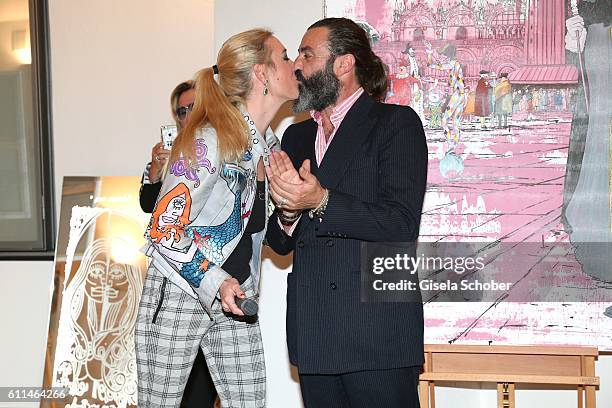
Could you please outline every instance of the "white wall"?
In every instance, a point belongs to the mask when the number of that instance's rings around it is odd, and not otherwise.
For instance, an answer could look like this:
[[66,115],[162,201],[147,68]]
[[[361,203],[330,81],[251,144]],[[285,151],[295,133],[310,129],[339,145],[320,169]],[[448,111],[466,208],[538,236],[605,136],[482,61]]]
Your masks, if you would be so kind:
[[[0,334],[0,387],[19,386],[41,386],[43,373],[51,296],[53,263],[49,261],[41,262],[6,262],[0,262]],[[2,407],[9,406],[5,403],[0,403]]]
[[[102,0],[83,2],[64,0],[52,0],[50,4],[56,192],[61,192],[61,178],[65,175],[137,175],[149,154],[149,148],[157,139],[159,125],[170,120],[168,112],[168,94],[172,87],[202,67],[211,65],[222,42],[232,34],[256,26],[272,28],[294,59],[303,30],[321,16],[321,1],[269,0],[256,2],[243,0],[219,0],[213,8],[213,0],[184,0],[179,3],[161,0]],[[0,386],[36,386],[41,384],[42,378],[53,266],[51,262],[0,262],[0,352]],[[290,267],[290,258],[276,258],[264,260],[262,283],[261,321],[265,345],[268,374],[268,408],[291,408],[300,406],[299,389],[287,363],[284,333],[285,321],[285,279]],[[477,389],[443,388],[437,392],[438,407],[495,407],[495,391]],[[575,407],[575,391],[518,391],[518,407]],[[602,389],[598,393],[598,406],[605,407],[612,405],[612,356],[602,356],[595,367],[602,378]],[[281,133],[290,121],[283,121],[275,127]]]
[[212,63],[213,51],[214,0],[183,0],[177,3],[165,0],[104,0],[90,1],[54,0],[49,2],[50,12],[54,145],[55,153],[56,191],[61,191],[61,180],[64,175],[141,175],[143,165],[150,157],[150,147],[159,140],[159,126],[171,122],[169,110],[169,94],[176,84],[192,77],[197,70]]

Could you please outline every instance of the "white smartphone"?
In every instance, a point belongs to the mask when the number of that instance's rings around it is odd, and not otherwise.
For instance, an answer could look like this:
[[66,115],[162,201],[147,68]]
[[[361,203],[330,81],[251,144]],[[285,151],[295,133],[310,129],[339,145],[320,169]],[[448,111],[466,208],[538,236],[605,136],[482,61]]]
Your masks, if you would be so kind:
[[164,149],[171,151],[172,145],[178,134],[178,130],[176,125],[164,125],[160,127],[161,135],[161,139],[163,143]]

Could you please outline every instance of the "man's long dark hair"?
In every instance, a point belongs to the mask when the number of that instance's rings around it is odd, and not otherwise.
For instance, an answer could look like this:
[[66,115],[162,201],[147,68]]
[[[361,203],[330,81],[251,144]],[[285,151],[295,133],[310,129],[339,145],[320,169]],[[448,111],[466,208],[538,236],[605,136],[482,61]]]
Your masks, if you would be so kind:
[[359,82],[366,92],[376,100],[381,101],[385,98],[387,90],[387,78],[385,73],[384,66],[380,58],[373,53],[367,34],[360,26],[353,21],[346,18],[325,18],[311,25],[309,29],[324,27],[329,28],[329,48],[332,58],[343,55],[352,54],[355,59],[356,75]]

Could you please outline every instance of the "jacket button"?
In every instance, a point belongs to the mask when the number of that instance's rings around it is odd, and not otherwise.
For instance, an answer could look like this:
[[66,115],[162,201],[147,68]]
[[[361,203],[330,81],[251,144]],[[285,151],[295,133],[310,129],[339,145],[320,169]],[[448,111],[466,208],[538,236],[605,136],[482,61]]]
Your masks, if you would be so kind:
[[305,245],[305,243],[304,242],[300,240],[301,241],[298,241],[297,245],[299,248],[303,248]]
[[330,287],[332,290],[336,290],[337,288],[336,284],[333,282],[331,284],[330,282]]
[[330,247],[334,246],[334,243],[332,239],[328,239],[326,242],[326,246]]

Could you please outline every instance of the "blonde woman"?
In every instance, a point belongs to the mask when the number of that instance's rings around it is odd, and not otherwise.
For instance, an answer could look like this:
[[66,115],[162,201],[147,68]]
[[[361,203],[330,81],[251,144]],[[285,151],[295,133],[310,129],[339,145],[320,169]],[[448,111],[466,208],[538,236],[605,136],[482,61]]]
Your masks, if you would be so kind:
[[[213,408],[218,399],[216,391],[202,352],[199,349],[195,359],[184,390],[181,404],[181,408]],[[147,213],[153,213],[162,185],[164,169],[170,155],[170,150],[164,149],[164,145],[161,141],[152,148],[151,161],[147,164],[142,178],[139,196],[141,209]],[[174,89],[170,96],[171,113],[179,131],[188,123],[195,99],[194,81],[190,80],[179,83]]]
[[264,167],[272,150],[277,149],[278,141],[268,126],[282,104],[297,97],[298,93],[292,62],[287,56],[285,48],[268,30],[256,29],[235,35],[225,42],[219,53],[216,64],[199,72],[196,79],[196,97],[190,120],[174,142],[167,173],[146,234],[149,244],[146,251],[152,260],[145,282],[135,333],[138,369],[139,407],[178,407],[189,372],[198,349],[202,349],[223,407],[265,407],[265,364],[258,320],[246,318],[236,304],[235,298],[257,296],[260,267],[261,248],[266,229],[268,196]]

